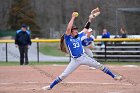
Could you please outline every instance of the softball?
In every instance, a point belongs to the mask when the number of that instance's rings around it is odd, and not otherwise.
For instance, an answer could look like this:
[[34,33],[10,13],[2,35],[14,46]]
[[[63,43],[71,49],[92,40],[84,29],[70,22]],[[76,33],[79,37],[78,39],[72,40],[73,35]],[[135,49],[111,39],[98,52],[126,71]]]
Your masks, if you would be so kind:
[[77,13],[79,12],[74,12],[74,13],[77,18],[79,14]]

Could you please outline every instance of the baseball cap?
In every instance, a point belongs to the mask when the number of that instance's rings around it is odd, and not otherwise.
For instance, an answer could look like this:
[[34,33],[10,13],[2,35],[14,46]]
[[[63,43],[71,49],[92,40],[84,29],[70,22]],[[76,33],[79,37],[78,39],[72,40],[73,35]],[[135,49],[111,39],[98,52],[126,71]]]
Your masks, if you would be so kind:
[[93,31],[90,27],[88,30],[88,32],[92,32]]
[[27,28],[27,25],[26,24],[22,24],[22,25],[23,28]]
[[78,29],[78,26],[77,28],[74,24],[71,29],[71,30]]

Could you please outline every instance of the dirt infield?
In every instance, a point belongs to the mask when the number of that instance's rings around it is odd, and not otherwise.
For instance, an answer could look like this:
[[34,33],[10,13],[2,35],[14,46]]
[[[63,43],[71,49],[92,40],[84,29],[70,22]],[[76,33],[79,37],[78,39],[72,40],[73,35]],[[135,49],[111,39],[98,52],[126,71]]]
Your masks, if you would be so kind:
[[56,77],[64,70],[66,66],[60,66],[45,65],[41,66],[6,66],[0,67],[0,93],[140,93],[140,67],[116,66],[107,66],[115,72],[119,73],[125,77],[122,81],[116,81],[114,80],[109,76],[103,73],[102,71],[98,70],[89,70],[87,66],[81,66],[74,72],[62,82],[54,87],[52,90],[47,91],[43,91],[41,88],[46,85],[50,85],[48,84],[53,81],[55,77]]

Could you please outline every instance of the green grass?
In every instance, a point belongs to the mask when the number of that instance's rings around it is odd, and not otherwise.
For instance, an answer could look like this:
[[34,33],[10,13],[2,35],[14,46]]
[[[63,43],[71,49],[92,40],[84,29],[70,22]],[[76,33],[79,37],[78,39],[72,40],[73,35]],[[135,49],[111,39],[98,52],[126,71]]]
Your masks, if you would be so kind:
[[[140,66],[140,62],[101,62],[102,64],[109,65],[136,65]],[[36,62],[30,62],[29,65],[51,65],[55,64],[62,65],[66,65],[70,62],[38,62],[40,63]],[[0,62],[0,66],[19,66],[19,62]]]
[[20,64],[17,62],[0,62],[0,66],[18,66]]
[[57,56],[65,56],[66,54],[62,52],[61,51],[59,45],[59,43],[40,43],[40,49],[39,49],[41,53],[46,54],[44,55]]

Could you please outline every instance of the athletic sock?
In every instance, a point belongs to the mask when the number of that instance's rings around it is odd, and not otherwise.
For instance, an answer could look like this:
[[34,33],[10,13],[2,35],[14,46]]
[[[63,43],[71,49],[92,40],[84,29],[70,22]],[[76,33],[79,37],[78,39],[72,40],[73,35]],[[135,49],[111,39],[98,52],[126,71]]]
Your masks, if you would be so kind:
[[105,67],[104,68],[102,71],[107,74],[111,76],[113,79],[115,76],[115,75],[109,68]]
[[62,81],[59,77],[57,77],[50,86],[51,89],[57,84]]

